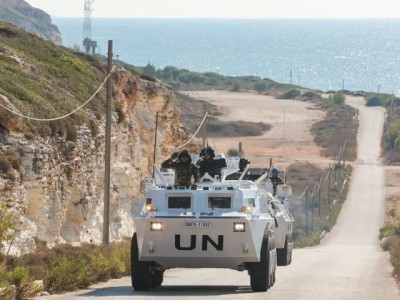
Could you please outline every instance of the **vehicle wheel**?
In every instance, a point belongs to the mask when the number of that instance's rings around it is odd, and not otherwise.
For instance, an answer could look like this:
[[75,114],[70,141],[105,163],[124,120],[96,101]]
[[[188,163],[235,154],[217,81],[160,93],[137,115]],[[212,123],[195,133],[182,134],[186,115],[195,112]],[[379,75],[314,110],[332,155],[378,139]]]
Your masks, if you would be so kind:
[[164,272],[156,270],[152,275],[152,286],[155,287],[161,286],[161,285],[163,281]]
[[260,255],[260,262],[250,264],[250,279],[251,287],[253,291],[267,291],[271,284],[271,277],[270,258],[271,253],[270,249],[271,249],[272,242],[271,238],[264,238],[262,243]]
[[276,280],[276,275],[277,261],[277,257],[275,245],[275,241],[273,240],[271,244],[270,253],[270,257],[271,275],[270,286],[271,288],[274,284]]
[[138,259],[139,255],[137,239],[136,233],[134,233],[131,243],[131,276],[132,286],[135,290],[139,291],[143,290],[147,290],[152,287],[152,279],[150,267],[150,262],[143,262]]
[[291,263],[292,255],[292,245],[291,240],[289,236],[287,236],[285,241],[285,245],[283,249],[277,249],[277,256],[278,266],[286,266],[290,264]]

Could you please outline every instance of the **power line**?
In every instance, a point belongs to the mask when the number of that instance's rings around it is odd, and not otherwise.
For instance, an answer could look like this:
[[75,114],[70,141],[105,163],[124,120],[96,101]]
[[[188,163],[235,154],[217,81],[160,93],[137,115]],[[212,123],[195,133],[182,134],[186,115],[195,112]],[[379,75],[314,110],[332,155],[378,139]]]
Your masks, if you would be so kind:
[[207,115],[208,117],[208,112],[206,112],[201,123],[196,131],[193,135],[187,142],[180,146],[175,146],[175,148],[181,148],[185,146],[190,143],[191,140],[193,140],[201,128],[206,119]]
[[[50,121],[54,121],[58,120],[63,119],[73,114],[84,107],[86,105],[94,98],[105,84],[113,72],[116,66],[114,65],[111,71],[104,80],[103,82],[95,92],[87,101],[77,108],[70,112],[62,116],[54,118],[47,119],[43,118],[38,118],[26,116],[18,112],[12,110],[6,107],[0,103],[0,107],[1,107],[14,114],[18,116],[29,120],[46,122]],[[17,109],[12,103],[11,104],[15,109]]]

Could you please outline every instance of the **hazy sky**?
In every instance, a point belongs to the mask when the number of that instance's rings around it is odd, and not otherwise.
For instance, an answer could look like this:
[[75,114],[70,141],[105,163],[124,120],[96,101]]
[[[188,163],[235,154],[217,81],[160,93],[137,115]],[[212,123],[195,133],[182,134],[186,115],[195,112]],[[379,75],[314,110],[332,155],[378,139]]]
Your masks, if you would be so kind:
[[[92,17],[157,17],[210,18],[400,18],[400,0],[394,0],[136,0],[94,0],[92,6],[93,10]],[[30,4],[43,10],[53,16],[68,17],[83,17],[84,0],[25,0]]]

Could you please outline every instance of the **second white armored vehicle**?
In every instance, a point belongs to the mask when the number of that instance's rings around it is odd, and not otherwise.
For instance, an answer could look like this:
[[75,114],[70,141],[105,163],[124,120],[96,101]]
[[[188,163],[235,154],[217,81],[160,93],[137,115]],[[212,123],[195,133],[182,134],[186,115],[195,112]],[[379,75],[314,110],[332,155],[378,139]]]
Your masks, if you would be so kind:
[[173,186],[173,172],[164,173],[155,168],[156,178],[147,182],[145,196],[134,217],[135,232],[132,238],[131,255],[132,285],[135,290],[145,290],[162,285],[164,271],[171,268],[228,268],[240,271],[247,271],[250,276],[250,286],[255,291],[266,291],[275,283],[275,273],[277,264],[276,231],[280,216],[279,208],[272,208],[271,201],[274,197],[263,188],[258,187],[259,182],[243,180],[247,167],[238,180],[225,180],[228,175],[239,170],[238,165],[239,159],[229,158],[228,168],[222,171],[220,181],[206,175],[193,189]]
[[[271,203],[272,214],[276,221],[275,236],[275,243],[277,250],[277,262],[278,266],[285,266],[290,264],[292,259],[293,243],[292,239],[294,218],[293,217],[289,210],[289,203],[288,198],[292,193],[291,187],[288,185],[278,185],[276,195],[272,198]],[[265,185],[265,190],[272,192],[271,182],[267,181]]]

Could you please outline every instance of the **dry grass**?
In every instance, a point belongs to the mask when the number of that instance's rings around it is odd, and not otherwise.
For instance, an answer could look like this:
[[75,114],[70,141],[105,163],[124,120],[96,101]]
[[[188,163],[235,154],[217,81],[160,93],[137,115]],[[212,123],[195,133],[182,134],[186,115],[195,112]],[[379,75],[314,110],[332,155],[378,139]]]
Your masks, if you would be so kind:
[[[20,280],[19,291],[22,294],[27,294],[26,287],[35,280],[44,280],[44,290],[54,293],[73,290],[86,287],[94,283],[101,281],[105,281],[111,278],[118,278],[130,274],[130,240],[123,240],[125,241],[105,246],[97,246],[89,244],[85,244],[80,247],[76,247],[64,244],[51,249],[43,247],[35,253],[28,254],[21,257],[6,257],[0,258],[0,264],[5,272],[1,279],[9,284],[15,284],[15,280]],[[17,274],[14,270],[19,270]]]

